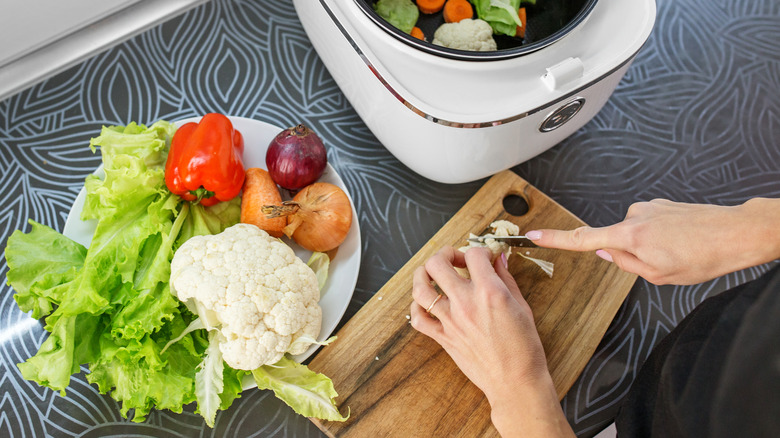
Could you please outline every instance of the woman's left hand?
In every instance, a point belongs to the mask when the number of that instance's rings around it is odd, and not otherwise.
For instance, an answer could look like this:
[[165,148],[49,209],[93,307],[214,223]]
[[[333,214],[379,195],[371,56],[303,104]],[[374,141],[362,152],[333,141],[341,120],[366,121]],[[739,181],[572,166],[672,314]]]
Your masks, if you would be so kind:
[[[491,252],[483,248],[471,248],[465,253],[447,246],[415,271],[413,285],[413,302],[411,306],[411,322],[413,327],[438,342],[470,380],[484,392],[491,405],[493,422],[501,433],[509,433],[517,424],[513,421],[521,421],[528,436],[532,436],[533,425],[554,427],[555,434],[550,436],[560,436],[562,430],[571,433],[562,411],[549,373],[542,345],[529,307],[501,256],[491,265]],[[465,278],[456,271],[455,267],[468,269],[470,278]],[[433,283],[444,293],[431,307],[439,293]],[[543,429],[550,433],[553,429]]]

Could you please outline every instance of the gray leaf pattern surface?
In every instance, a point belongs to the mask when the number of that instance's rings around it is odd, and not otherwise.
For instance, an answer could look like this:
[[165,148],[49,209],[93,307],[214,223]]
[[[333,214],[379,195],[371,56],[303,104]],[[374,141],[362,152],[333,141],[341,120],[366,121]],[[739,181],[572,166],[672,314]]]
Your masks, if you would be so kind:
[[[13,230],[29,231],[28,218],[61,230],[71,205],[87,176],[100,164],[100,158],[89,151],[88,142],[105,125],[180,119],[212,112],[248,117],[285,127],[304,122],[324,138],[329,160],[345,181],[356,204],[362,233],[363,257],[357,287],[342,325],[453,215],[484,181],[453,185],[434,183],[415,174],[383,148],[351,107],[313,49],[290,2],[265,0],[214,0],[119,44],[0,103],[0,183],[3,189],[0,222],[3,249]],[[780,3],[775,0],[658,0],[658,17],[652,35],[599,115],[564,142],[513,170],[592,226],[604,226],[622,219],[631,202],[661,197],[679,201],[736,204],[755,196],[780,197]],[[16,365],[33,355],[46,337],[41,323],[22,313],[15,304],[11,287],[2,285],[0,299],[0,436],[275,437],[323,436],[313,424],[294,413],[267,391],[247,391],[230,409],[218,415],[214,430],[206,427],[191,405],[182,412],[156,411],[138,425],[120,417],[118,404],[87,383],[83,373],[75,375],[65,397],[23,379]],[[578,436],[592,436],[611,422],[639,367],[659,340],[703,299],[760,276],[769,267],[759,266],[693,287],[657,286],[638,280],[589,364],[561,404]],[[5,277],[8,271],[4,257],[0,269]]]

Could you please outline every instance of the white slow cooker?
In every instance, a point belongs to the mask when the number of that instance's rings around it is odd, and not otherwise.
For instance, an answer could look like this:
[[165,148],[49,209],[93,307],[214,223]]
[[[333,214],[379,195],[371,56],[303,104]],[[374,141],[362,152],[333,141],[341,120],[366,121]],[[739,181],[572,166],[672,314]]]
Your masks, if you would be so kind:
[[[654,0],[581,0],[578,8],[553,32],[515,47],[501,47],[495,52],[471,52],[447,49],[414,38],[396,29],[380,18],[371,7],[373,0],[294,0],[296,11],[317,53],[358,114],[381,143],[404,164],[424,177],[443,183],[461,183],[480,179],[530,159],[560,142],[585,124],[602,108],[651,32],[656,12]],[[535,0],[539,7],[572,0]],[[532,19],[529,15],[528,31],[532,31]]]

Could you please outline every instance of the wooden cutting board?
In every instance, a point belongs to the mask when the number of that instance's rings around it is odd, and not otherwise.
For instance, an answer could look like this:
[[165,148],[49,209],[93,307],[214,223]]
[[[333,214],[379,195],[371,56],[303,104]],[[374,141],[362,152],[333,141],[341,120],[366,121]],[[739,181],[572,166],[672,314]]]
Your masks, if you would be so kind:
[[[492,177],[337,333],[337,341],[321,349],[308,366],[332,378],[339,395],[337,400],[343,414],[350,412],[350,419],[344,423],[313,420],[328,436],[349,437],[490,437],[499,435],[491,424],[489,406],[482,392],[467,379],[438,344],[415,330],[409,323],[413,271],[443,246],[463,247],[469,233],[481,234],[495,220],[506,219],[519,225],[521,232],[542,228],[572,229],[586,224],[511,171],[505,171]],[[626,273],[590,252],[583,253],[537,248],[514,250],[555,263],[552,279],[533,263],[517,255],[509,256],[509,266],[533,312],[558,394],[561,399],[575,381],[589,360],[636,279],[635,275]],[[504,209],[505,201],[515,199],[518,195],[528,204],[528,212],[520,216],[511,215]]]

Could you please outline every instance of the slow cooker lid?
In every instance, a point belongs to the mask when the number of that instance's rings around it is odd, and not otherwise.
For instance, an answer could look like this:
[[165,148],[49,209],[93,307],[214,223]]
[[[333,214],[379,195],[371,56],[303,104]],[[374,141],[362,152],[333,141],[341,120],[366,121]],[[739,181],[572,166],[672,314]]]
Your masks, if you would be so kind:
[[379,0],[354,0],[360,9],[382,30],[404,43],[416,49],[435,55],[453,59],[475,61],[488,61],[518,57],[546,47],[562,38],[584,20],[595,6],[597,0],[537,0],[536,4],[524,3],[520,5],[527,9],[526,33],[524,38],[494,35],[498,47],[497,51],[470,51],[453,49],[432,44],[434,32],[444,21],[441,12],[433,14],[421,14],[416,26],[424,32],[427,41],[419,40],[400,30],[378,15],[374,9],[374,4]]

